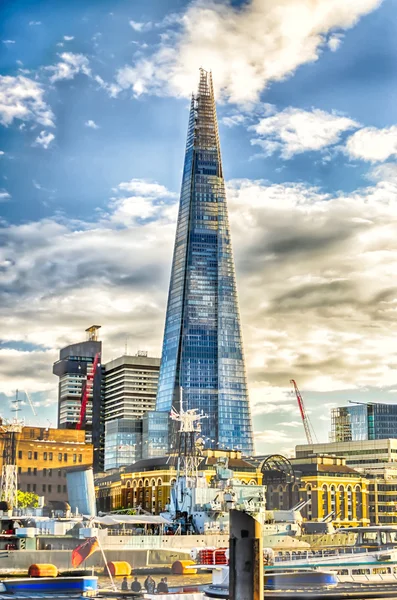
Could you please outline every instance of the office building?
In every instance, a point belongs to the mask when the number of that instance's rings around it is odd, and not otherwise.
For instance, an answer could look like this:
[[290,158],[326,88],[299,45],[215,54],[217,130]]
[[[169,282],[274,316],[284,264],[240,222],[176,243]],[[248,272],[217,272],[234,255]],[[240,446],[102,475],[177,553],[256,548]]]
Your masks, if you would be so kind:
[[94,463],[94,470],[101,470],[103,466],[103,457],[100,450],[103,445],[104,426],[102,415],[102,405],[101,382],[102,372],[100,361],[95,374],[92,373],[95,356],[102,353],[102,342],[98,340],[98,330],[100,326],[93,325],[86,330],[87,340],[82,342],[72,344],[60,350],[60,359],[53,364],[53,373],[59,377],[58,406],[58,428],[72,430],[76,428],[80,418],[82,402],[82,394],[87,381],[87,375],[94,374],[93,385],[88,397],[86,412],[81,428],[85,430],[85,438],[87,442],[92,442],[95,448]]
[[393,404],[375,403],[369,403],[365,404],[353,404],[349,406],[339,407],[332,410],[331,415],[332,426],[331,437],[332,441],[337,442],[344,442],[364,440],[371,440],[393,438],[397,438],[397,405]]
[[[18,489],[25,492],[31,492],[44,497],[46,506],[52,502],[68,500],[66,480],[66,469],[73,467],[93,466],[93,446],[85,441],[85,431],[24,426],[20,432],[15,433],[15,458],[18,471]],[[2,467],[3,461],[5,436],[1,435],[0,440],[0,468]]]
[[202,422],[203,437],[211,439],[216,447],[238,449],[249,455],[253,453],[253,438],[233,259],[212,80],[211,74],[201,69],[198,93],[193,96],[191,104],[178,219],[165,326],[157,401],[157,411],[170,411],[172,406],[179,410],[181,394],[185,408],[202,410],[209,417]]
[[149,357],[147,352],[140,351],[135,356],[125,355],[108,362],[104,366],[104,416],[105,422],[120,419],[135,419],[143,416],[145,412],[155,409],[160,362],[160,358]]
[[159,358],[149,357],[147,352],[140,351],[134,356],[124,355],[107,363],[103,366],[104,373],[103,381],[105,436],[105,470],[113,469],[130,464],[143,457],[147,458],[158,454],[152,454],[152,449],[161,446],[161,455],[168,451],[168,413],[162,413],[159,418],[165,420],[166,429],[164,443],[160,444],[160,435],[155,428],[157,423],[155,408],[160,362]]
[[346,464],[354,468],[365,468],[366,471],[376,469],[380,466],[391,463],[396,463],[397,468],[397,439],[386,439],[382,440],[371,440],[348,442],[335,442],[297,445],[295,448],[296,458],[305,458],[314,455],[321,455],[328,454],[346,457]]

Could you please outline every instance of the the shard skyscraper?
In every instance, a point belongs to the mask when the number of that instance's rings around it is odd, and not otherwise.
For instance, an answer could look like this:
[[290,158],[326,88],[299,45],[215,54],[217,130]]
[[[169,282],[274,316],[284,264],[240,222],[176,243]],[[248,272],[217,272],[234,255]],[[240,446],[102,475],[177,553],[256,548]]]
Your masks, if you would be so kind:
[[178,219],[166,318],[156,409],[160,411],[170,411],[173,405],[178,411],[182,386],[184,408],[196,408],[208,415],[202,422],[202,432],[211,447],[237,449],[248,455],[253,453],[253,439],[234,268],[223,175],[215,104],[211,74],[201,69],[198,93],[192,97],[189,122]]

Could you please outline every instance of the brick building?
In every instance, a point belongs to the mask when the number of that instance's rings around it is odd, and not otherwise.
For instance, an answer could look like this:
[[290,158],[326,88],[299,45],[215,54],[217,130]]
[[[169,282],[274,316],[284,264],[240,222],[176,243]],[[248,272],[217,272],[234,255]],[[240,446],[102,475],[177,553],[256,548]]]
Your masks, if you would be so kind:
[[[44,496],[46,505],[52,501],[67,501],[66,475],[65,468],[76,466],[92,466],[93,460],[93,444],[85,442],[85,431],[32,427],[25,426],[21,432],[15,433],[16,455],[16,464],[18,468],[18,488],[22,491],[30,491],[40,496]],[[0,434],[0,467],[3,463],[5,436]]]

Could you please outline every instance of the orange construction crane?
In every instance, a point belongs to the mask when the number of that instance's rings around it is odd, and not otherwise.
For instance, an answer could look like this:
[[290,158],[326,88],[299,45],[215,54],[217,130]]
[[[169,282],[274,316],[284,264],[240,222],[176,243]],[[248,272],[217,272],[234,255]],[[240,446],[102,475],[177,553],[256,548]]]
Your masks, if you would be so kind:
[[305,409],[304,402],[295,380],[291,379],[290,382],[293,385],[297,400],[305,432],[308,444],[313,445],[312,427],[309,419]]
[[87,372],[87,376],[85,385],[83,391],[81,400],[81,404],[79,420],[76,426],[76,430],[82,430],[85,419],[88,399],[93,387],[94,378],[97,370],[97,368],[100,363],[100,353],[97,353],[95,356],[91,372]]

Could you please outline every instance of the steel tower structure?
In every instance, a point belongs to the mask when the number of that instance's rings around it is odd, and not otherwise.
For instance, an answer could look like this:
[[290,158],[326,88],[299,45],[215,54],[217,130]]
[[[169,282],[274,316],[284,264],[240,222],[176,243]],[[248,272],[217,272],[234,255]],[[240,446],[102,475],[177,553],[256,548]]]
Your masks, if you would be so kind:
[[182,387],[186,410],[196,409],[210,417],[202,423],[202,433],[212,447],[239,449],[246,454],[253,453],[253,440],[234,267],[221,158],[216,111],[211,73],[201,70],[198,92],[192,96],[177,228],[168,300],[156,409],[162,411],[180,410],[180,388]]

